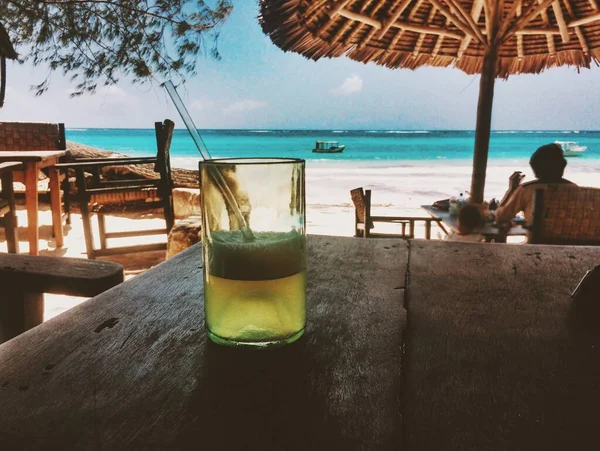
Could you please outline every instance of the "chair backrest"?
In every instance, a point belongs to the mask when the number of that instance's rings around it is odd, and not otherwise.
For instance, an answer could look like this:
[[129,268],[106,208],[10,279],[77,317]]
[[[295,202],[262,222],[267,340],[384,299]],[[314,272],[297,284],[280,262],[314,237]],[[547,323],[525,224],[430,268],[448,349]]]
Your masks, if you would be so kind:
[[159,122],[155,122],[155,130],[157,145],[157,159],[154,170],[160,174],[162,179],[167,180],[171,183],[170,148],[174,130],[174,122],[169,119],[165,119],[163,123]]
[[365,194],[363,188],[359,187],[351,190],[350,192],[351,196],[355,209],[355,213],[357,221],[364,224],[366,220],[365,213],[365,206],[366,208],[365,199]]
[[16,151],[39,150],[66,150],[65,128],[63,123],[14,122],[0,122],[0,151]]
[[371,229],[375,227],[370,219],[371,195],[371,190],[364,191],[362,187],[351,190],[350,192],[353,203],[355,207],[355,214],[356,222],[360,224],[366,224],[368,221],[368,228]]
[[550,185],[544,189],[539,189],[534,192],[533,209],[533,224],[531,230],[529,242],[533,244],[553,244],[600,245],[600,189],[596,188],[580,187],[573,185],[558,184]]
[[165,119],[163,123],[159,122],[155,122],[155,131],[157,143],[157,159],[155,165],[154,170],[160,174],[160,186],[161,196],[168,205],[165,211],[165,218],[167,225],[167,232],[171,230],[174,224],[174,218],[173,185],[171,173],[170,156],[170,150],[174,129],[174,122],[169,119]]

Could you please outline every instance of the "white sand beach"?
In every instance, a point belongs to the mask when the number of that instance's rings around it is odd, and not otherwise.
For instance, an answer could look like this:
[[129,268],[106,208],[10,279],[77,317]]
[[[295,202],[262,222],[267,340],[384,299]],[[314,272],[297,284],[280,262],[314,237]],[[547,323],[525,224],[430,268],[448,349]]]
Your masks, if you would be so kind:
[[[447,198],[469,190],[472,170],[471,161],[421,161],[382,163],[355,163],[351,166],[339,167],[338,165],[308,162],[306,172],[307,233],[351,236],[353,232],[354,211],[349,194],[350,190],[361,186],[372,191],[372,213],[378,215],[425,215],[420,205],[428,205],[437,200]],[[486,200],[493,198],[500,200],[508,188],[508,177],[516,170],[522,171],[526,177],[523,181],[533,180],[534,176],[527,159],[490,161],[488,165],[485,196]],[[600,187],[600,160],[590,159],[569,159],[564,177],[581,186]],[[423,237],[423,231],[417,231],[417,237]]]
[[[307,233],[314,234],[352,236],[354,228],[354,210],[349,193],[351,189],[361,186],[372,191],[373,213],[377,214],[426,216],[420,207],[469,189],[471,173],[471,162],[429,162],[375,163],[355,163],[342,167],[335,164],[308,162],[306,173]],[[63,248],[57,249],[51,236],[51,217],[48,205],[41,204],[39,213],[40,229],[40,255],[49,255],[79,258],[86,258],[81,217],[77,214],[72,214],[72,225],[65,228],[65,244]],[[526,176],[525,182],[534,178],[526,159],[505,161],[492,161],[487,168],[486,199],[502,197],[508,184],[508,178],[514,170],[521,170]],[[600,160],[570,159],[564,177],[582,186],[600,187]],[[164,251],[150,254],[129,255],[110,258],[126,266],[126,277],[132,277],[165,259]],[[120,216],[108,216],[107,227],[113,230],[125,230],[132,227],[160,227],[162,219],[154,217],[135,218]],[[46,295],[45,319],[49,319],[83,301],[85,299],[54,295]],[[26,229],[27,217],[23,205],[18,206],[20,253],[27,253]],[[432,239],[439,239],[442,233],[434,228]],[[2,237],[0,251],[6,251],[6,243]],[[424,230],[416,230],[417,238],[424,236]],[[153,239],[141,237],[136,240]]]

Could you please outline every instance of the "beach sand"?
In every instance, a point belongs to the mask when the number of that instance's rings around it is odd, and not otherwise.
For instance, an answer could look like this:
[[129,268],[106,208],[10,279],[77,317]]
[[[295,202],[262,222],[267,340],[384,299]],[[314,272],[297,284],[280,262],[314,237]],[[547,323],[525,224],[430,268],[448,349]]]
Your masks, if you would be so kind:
[[[306,173],[307,233],[314,234],[352,236],[354,231],[354,210],[349,193],[352,188],[361,187],[372,190],[372,214],[377,215],[396,215],[427,216],[420,206],[467,191],[470,184],[471,161],[430,161],[424,162],[385,162],[355,163],[343,167],[326,162],[308,162]],[[72,225],[65,228],[65,244],[63,248],[57,249],[51,236],[51,217],[48,205],[41,204],[39,213],[40,229],[40,255],[86,258],[81,217],[77,214],[72,214]],[[514,170],[521,170],[526,176],[525,181],[534,179],[526,159],[505,161],[490,161],[488,168],[486,186],[486,199],[502,197],[508,185],[508,178]],[[571,159],[564,176],[581,186],[600,187],[600,160]],[[164,260],[165,252],[158,252],[109,258],[126,266],[126,278],[132,277]],[[158,217],[143,217],[107,216],[107,226],[109,230],[126,230],[130,228],[150,228],[160,227],[165,223]],[[47,294],[46,298],[45,319],[53,317],[86,300],[81,298]],[[26,213],[23,205],[18,205],[20,252],[27,253],[28,249],[26,238]],[[381,225],[378,231],[393,232],[395,225]],[[432,239],[442,239],[443,233],[434,226]],[[135,242],[151,241],[157,237],[138,237]],[[416,229],[416,238],[424,238],[424,229]],[[0,251],[6,252],[6,243],[1,235]],[[133,244],[130,237],[127,244]]]

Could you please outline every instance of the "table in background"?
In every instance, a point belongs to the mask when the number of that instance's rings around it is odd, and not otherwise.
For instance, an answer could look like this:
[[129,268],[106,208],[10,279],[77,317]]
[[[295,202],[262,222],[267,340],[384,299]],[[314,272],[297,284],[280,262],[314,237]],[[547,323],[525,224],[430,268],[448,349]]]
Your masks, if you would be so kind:
[[[480,230],[476,233],[480,233],[485,236],[486,241],[506,242],[506,236],[527,236],[527,230],[520,226],[513,226],[508,231],[500,229],[495,225],[491,223],[486,223],[483,229]],[[458,228],[457,216],[453,216],[447,211],[437,209],[430,205],[422,205],[421,207],[429,213],[433,217],[441,220],[443,224],[449,228],[453,232],[457,232]]]
[[404,450],[528,450],[598,450],[600,420],[600,318],[589,318],[594,325],[584,322],[572,305],[570,294],[586,271],[600,264],[600,247],[484,244],[410,241],[410,278],[407,290],[408,327],[405,336],[407,342],[402,364],[404,375],[403,396]]
[[38,256],[39,246],[38,211],[38,173],[41,168],[47,168],[49,179],[49,187],[53,229],[56,247],[63,247],[62,212],[60,184],[58,170],[55,166],[61,156],[66,154],[66,150],[36,151],[26,150],[22,151],[0,151],[0,162],[14,161],[23,163],[24,179],[28,227],[29,254]]
[[276,350],[252,351],[220,347],[209,342],[204,330],[201,264],[201,248],[197,245],[154,268],[54,318],[0,346],[1,449],[72,449],[283,450],[361,449],[368,450],[399,450],[401,431],[401,378],[402,330],[406,320],[402,300],[408,256],[408,242],[391,239],[358,240],[353,238],[308,236],[308,280],[307,333],[296,343]]

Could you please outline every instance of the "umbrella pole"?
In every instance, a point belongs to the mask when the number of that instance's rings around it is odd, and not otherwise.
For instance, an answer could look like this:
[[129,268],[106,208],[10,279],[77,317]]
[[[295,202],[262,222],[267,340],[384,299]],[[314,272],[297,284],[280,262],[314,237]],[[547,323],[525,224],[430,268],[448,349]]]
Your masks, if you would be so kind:
[[498,55],[498,47],[493,44],[489,46],[484,58],[481,75],[479,96],[477,112],[473,164],[473,169],[470,196],[471,202],[476,203],[481,203],[484,199],[484,194],[486,173],[491,127],[492,110],[497,59]]

